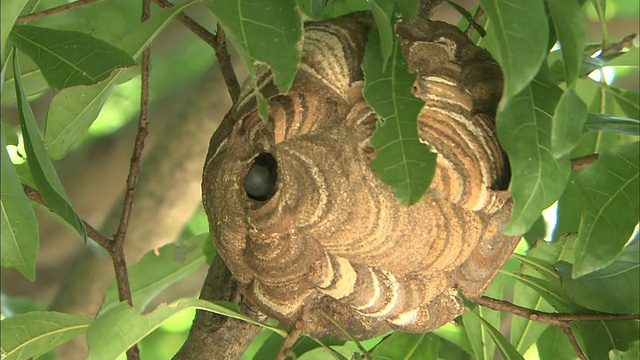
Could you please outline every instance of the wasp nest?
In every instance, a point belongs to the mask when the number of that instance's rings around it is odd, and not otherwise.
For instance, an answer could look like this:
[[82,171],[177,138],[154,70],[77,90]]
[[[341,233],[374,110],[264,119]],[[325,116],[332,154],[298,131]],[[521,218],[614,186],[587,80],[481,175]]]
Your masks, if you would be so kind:
[[294,86],[286,95],[278,91],[268,70],[258,74],[258,86],[270,105],[269,121],[260,120],[251,87],[246,87],[233,111],[237,121],[224,143],[210,149],[204,170],[203,189],[204,202],[216,247],[251,304],[287,325],[302,324],[305,333],[343,335],[321,315],[323,311],[360,338],[372,337],[392,329],[411,332],[428,332],[464,313],[459,293],[477,300],[518,243],[516,238],[505,236],[502,231],[512,208],[505,188],[508,181],[507,161],[496,139],[494,116],[503,85],[500,68],[487,52],[473,45],[455,26],[423,20],[397,25],[409,69],[417,75],[413,93],[426,102],[418,118],[419,136],[438,153],[436,174],[429,190],[419,202],[408,207],[399,203],[390,187],[381,182],[369,165],[376,152],[367,141],[376,127],[376,116],[362,98],[363,73],[360,67],[369,26],[366,21],[345,18],[305,25],[302,63]]

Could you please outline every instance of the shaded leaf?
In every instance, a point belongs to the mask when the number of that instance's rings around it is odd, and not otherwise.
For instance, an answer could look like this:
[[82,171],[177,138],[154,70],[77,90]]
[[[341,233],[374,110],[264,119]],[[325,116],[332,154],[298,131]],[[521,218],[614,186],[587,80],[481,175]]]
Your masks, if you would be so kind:
[[561,158],[569,154],[577,145],[581,139],[583,127],[587,117],[587,106],[576,93],[573,87],[569,87],[562,95],[554,111],[552,127],[551,142],[553,155],[557,158]]
[[490,17],[489,31],[494,32],[499,45],[498,52],[493,54],[501,65],[505,78],[504,101],[508,104],[511,99],[523,90],[536,75],[547,54],[548,30],[547,18],[542,0],[481,0],[480,4]]
[[[38,253],[39,243],[38,228],[35,215],[25,195],[14,166],[6,150],[4,123],[3,121],[3,133],[1,153],[1,177],[0,181],[1,191],[2,220],[1,225],[1,263],[3,267],[12,267],[17,269],[20,273],[31,281],[35,281],[36,271],[36,258]],[[11,131],[15,137],[15,132]]]
[[452,322],[450,322],[433,331],[433,335],[434,334],[443,339],[453,344],[462,349],[470,355],[473,355],[473,349],[472,349],[465,331],[464,327]]
[[585,28],[581,6],[577,0],[547,0],[551,16],[557,36],[562,48],[562,54],[564,61],[565,78],[568,85],[573,84],[578,76],[582,61],[585,44]]
[[387,63],[393,52],[395,44],[394,18],[395,16],[394,7],[394,0],[370,0],[372,14],[378,31],[380,49],[382,56],[382,70],[386,70]]
[[282,92],[287,92],[291,87],[295,79],[301,58],[301,51],[300,44],[303,25],[294,0],[273,0],[265,3],[251,0],[204,0],[203,2],[214,14],[226,33],[242,56],[245,63],[254,76],[253,67],[258,62],[269,64],[275,77],[275,83]]
[[80,85],[92,85],[106,79],[114,70],[129,67],[136,65],[135,61],[126,52],[103,41],[80,32],[49,29],[25,25],[16,25],[10,35],[11,39],[21,51],[28,55],[38,65],[51,88],[55,90]]
[[639,142],[621,145],[609,151],[602,153],[597,161],[579,173],[575,180],[583,193],[584,204],[578,237],[576,243],[573,276],[579,277],[602,268],[612,263],[622,252],[638,221],[639,213],[638,207],[639,185]]
[[[80,235],[83,240],[86,240],[86,231],[83,223],[72,206],[64,190],[51,161],[46,153],[39,130],[27,99],[22,90],[22,85],[19,77],[16,77],[16,96],[19,110],[19,114],[25,150],[28,158],[28,165],[38,190],[50,209],[73,227]],[[13,64],[15,75],[20,73],[15,52]]]
[[413,20],[417,17],[418,13],[419,6],[420,0],[396,0],[396,5],[400,15],[409,20]]
[[[149,303],[153,299],[163,290],[172,284],[190,274],[206,263],[203,248],[206,242],[212,242],[210,233],[206,233],[193,237],[178,244],[176,243],[168,244],[158,249],[158,254],[153,250],[144,255],[139,262],[128,268],[128,272],[134,308],[139,311],[143,311]],[[106,311],[119,303],[117,286],[115,280],[109,287],[105,296],[104,304],[101,311]]]
[[352,359],[353,354],[360,354],[358,347],[354,344],[349,342],[342,345],[334,345],[329,347],[321,343],[322,346],[311,350],[304,353],[297,358],[300,360],[327,360],[332,359],[341,360],[345,360]]
[[564,262],[555,265],[562,279],[562,286],[568,297],[578,304],[588,309],[602,312],[618,314],[637,313],[640,302],[639,296],[640,270],[638,244],[626,249],[623,255],[616,261],[605,268],[576,279],[571,278],[572,265]]
[[508,341],[497,329],[484,319],[473,311],[467,311],[471,316],[477,318],[477,319],[485,330],[486,330],[493,340],[501,354],[503,359],[509,360],[514,359],[525,359],[517,351]]
[[540,360],[576,360],[576,353],[563,330],[554,326],[549,326],[539,338],[536,344]]
[[92,319],[77,315],[45,311],[37,311],[17,315],[1,320],[2,336],[1,340],[2,344],[3,359],[7,360],[26,359],[38,356],[84,333],[91,323]]
[[542,73],[509,102],[497,115],[497,130],[500,141],[510,160],[512,176],[510,189],[514,202],[511,218],[505,229],[506,233],[513,235],[525,233],[539,217],[542,211],[552,205],[562,194],[571,171],[568,157],[557,159],[551,151],[552,115],[561,93],[559,88],[550,81],[546,74]]
[[640,358],[640,340],[639,340],[632,343],[628,351],[613,350],[610,354],[610,360],[635,360]]
[[639,328],[640,322],[631,320],[629,321],[582,321],[573,323],[572,328],[582,340],[581,346],[589,359],[607,359],[611,350],[627,351],[632,343],[640,338],[640,333]]
[[271,330],[286,338],[287,333],[282,330],[274,327],[259,323],[254,320],[239,313],[236,304],[222,301],[211,302],[199,299],[181,299],[171,304],[159,307],[150,313],[142,315],[125,303],[121,303],[111,308],[96,319],[87,330],[87,342],[89,346],[89,359],[115,359],[136,343],[160,326],[164,321],[181,311],[194,308],[208,311],[255,324]]
[[[50,156],[54,159],[60,159],[64,157],[72,146],[82,138],[98,115],[103,105],[122,71],[117,71],[108,79],[95,86],[85,87],[76,87],[63,90],[54,97],[50,105],[47,117],[47,124],[44,139],[45,145]],[[176,15],[196,1],[192,1],[161,11],[132,31],[117,45],[136,60],[147,46],[173,19]]]
[[0,56],[3,69],[7,63],[7,60],[9,56],[8,37],[18,17],[29,1],[30,0],[14,0],[12,1],[2,1],[0,5],[1,6],[0,13],[1,18],[0,22],[1,26],[0,35]]
[[587,132],[610,131],[622,134],[636,136],[640,136],[640,121],[636,119],[632,119],[608,115],[606,114],[599,114],[589,113],[584,124],[584,131]]
[[386,70],[383,72],[383,61],[380,51],[379,37],[375,29],[370,32],[362,64],[365,77],[364,97],[382,121],[378,125],[370,141],[376,151],[376,156],[371,165],[382,181],[393,187],[396,196],[402,204],[411,204],[417,202],[428,188],[435,172],[436,154],[431,152],[428,147],[420,142],[417,129],[417,117],[424,104],[422,100],[416,98],[410,93],[416,76],[407,72],[407,65],[401,50],[400,40],[395,37],[393,52]]
[[[20,56],[18,60],[21,73],[20,75],[24,91],[26,96],[29,97],[40,94],[50,88],[49,87],[40,70],[36,64],[27,56]],[[1,96],[1,100],[3,104],[9,102],[15,102],[15,91],[11,91],[15,86],[15,81],[12,67],[8,67],[5,72],[4,79],[3,89],[7,89],[10,91],[2,91]],[[13,47],[11,51],[16,51]]]
[[430,333],[422,334],[416,334],[395,332],[376,347],[373,354],[375,359],[379,360],[388,359],[398,360],[402,359],[407,360],[423,360],[438,359],[438,338],[434,335]]
[[554,284],[548,281],[532,276],[502,271],[504,274],[513,278],[518,281],[522,282],[526,286],[534,290],[539,294],[559,312],[570,312],[572,308],[567,299],[565,299],[564,294],[560,288]]

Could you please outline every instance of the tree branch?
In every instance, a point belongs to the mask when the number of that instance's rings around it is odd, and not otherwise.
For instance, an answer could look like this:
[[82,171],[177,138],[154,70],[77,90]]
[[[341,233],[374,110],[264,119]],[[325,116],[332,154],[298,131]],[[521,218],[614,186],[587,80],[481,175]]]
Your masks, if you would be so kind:
[[[237,102],[240,92],[240,86],[233,68],[226,44],[226,37],[224,32],[220,25],[217,26],[217,33],[213,34],[199,24],[183,12],[180,12],[177,17],[177,20],[197,36],[199,37],[214,49],[218,63],[230,96],[233,103]],[[163,8],[169,8],[174,6],[169,0],[152,0],[157,4]]]
[[74,2],[49,9],[39,12],[23,16],[17,18],[16,24],[23,24],[46,17],[47,16],[55,14],[76,8],[82,6],[90,4],[102,0],[79,0]]

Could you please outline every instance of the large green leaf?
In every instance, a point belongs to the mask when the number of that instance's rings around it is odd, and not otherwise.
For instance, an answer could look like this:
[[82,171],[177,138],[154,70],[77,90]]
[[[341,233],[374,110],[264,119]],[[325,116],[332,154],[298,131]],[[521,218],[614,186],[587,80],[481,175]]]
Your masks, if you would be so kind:
[[8,41],[9,35],[18,17],[29,1],[30,0],[13,0],[11,1],[2,1],[0,5],[1,7],[0,12],[1,18],[0,25],[1,23],[0,38],[0,57],[3,69],[7,63],[9,52]]
[[171,304],[162,306],[147,314],[141,315],[125,303],[121,303],[113,307],[98,317],[87,330],[87,342],[89,346],[89,360],[115,359],[158,327],[173,315],[185,310],[194,308],[212,312],[229,317],[249,322],[271,330],[286,338],[287,334],[283,330],[260,323],[239,313],[235,304],[222,301],[209,302],[201,299],[181,299]]
[[376,157],[371,164],[381,180],[393,187],[395,194],[401,203],[410,204],[417,202],[428,188],[435,172],[436,154],[431,152],[428,147],[420,141],[417,129],[417,117],[424,104],[422,100],[416,98],[412,95],[411,90],[416,76],[408,73],[406,62],[402,53],[400,39],[394,38],[393,53],[384,72],[380,46],[380,39],[375,29],[370,32],[362,64],[365,75],[364,97],[382,121],[380,121],[370,141],[376,150]]
[[625,351],[629,349],[631,344],[640,338],[639,326],[640,322],[632,320],[626,321],[583,321],[572,323],[572,329],[576,335],[582,338],[583,342],[582,347],[586,354],[588,359],[608,359],[610,350]]
[[638,208],[639,186],[639,143],[635,142],[622,145],[609,151],[603,152],[596,162],[581,172],[576,180],[583,194],[584,204],[580,226],[579,235],[576,241],[575,257],[573,276],[578,277],[603,268],[616,260],[623,250],[638,223],[639,212]]
[[561,45],[564,62],[565,76],[566,82],[570,85],[574,83],[578,76],[582,62],[585,43],[585,28],[581,6],[577,0],[547,0],[550,12],[557,36]]
[[554,111],[551,139],[552,150],[553,154],[556,158],[561,158],[569,154],[577,145],[581,139],[583,127],[585,123],[588,113],[586,104],[577,95],[573,87],[569,87],[562,95]]
[[638,244],[625,250],[624,255],[617,261],[603,269],[593,272],[578,279],[572,279],[571,274],[572,268],[571,264],[564,262],[555,265],[562,279],[562,286],[568,297],[578,304],[588,309],[602,312],[624,314],[638,312],[639,300],[640,266],[638,256]]
[[426,360],[438,360],[438,338],[434,335],[430,333],[422,334],[416,334],[395,332],[376,347],[373,356],[378,360]]
[[[116,70],[109,79],[95,86],[70,88],[62,91],[55,96],[51,102],[47,116],[47,124],[44,139],[45,145],[50,156],[54,159],[60,159],[64,157],[72,146],[82,138],[98,115],[103,105],[123,70]],[[136,60],[152,40],[182,11],[196,1],[191,1],[182,5],[173,7],[158,13],[128,34],[117,46],[122,49]]]
[[542,72],[539,76],[509,101],[497,116],[497,130],[500,141],[510,160],[512,175],[510,189],[514,202],[511,218],[505,229],[506,233],[514,235],[525,233],[539,217],[542,211],[552,205],[562,194],[571,171],[568,155],[559,159],[554,156],[551,146],[552,128],[552,115],[562,91],[550,80],[546,73]]
[[1,337],[3,359],[8,360],[27,359],[38,356],[84,333],[91,323],[92,319],[77,315],[45,311],[37,311],[16,315],[5,319],[1,321],[2,339]]
[[80,32],[57,30],[24,25],[16,25],[10,35],[11,39],[20,50],[28,55],[39,67],[50,86],[55,90],[80,85],[92,85],[108,78],[114,70],[129,67],[136,65],[135,61],[126,52],[103,41]]
[[1,191],[2,220],[1,225],[1,263],[3,267],[11,267],[15,268],[31,281],[35,281],[36,271],[36,257],[38,253],[39,242],[37,222],[33,211],[25,195],[14,166],[6,150],[5,135],[5,128],[1,141],[1,177],[0,181]]
[[[206,233],[194,237],[177,244],[168,244],[159,249],[157,253],[154,249],[141,258],[139,262],[131,266],[128,271],[134,307],[139,311],[143,311],[152,299],[163,290],[170,285],[190,274],[201,266],[205,264],[205,256],[203,250],[206,242],[212,242],[210,233]],[[115,281],[108,287],[102,311],[106,311],[119,303],[117,287]]]
[[275,77],[275,83],[281,91],[285,92],[290,89],[295,79],[301,59],[301,48],[300,44],[303,25],[294,0],[273,0],[266,2],[259,2],[251,0],[204,0],[203,3],[212,11],[230,39],[241,54],[246,64],[251,70],[256,63],[265,63],[270,66]]
[[507,102],[523,90],[536,75],[547,54],[548,30],[547,18],[542,0],[481,0],[480,4],[490,17],[489,32],[493,32],[498,43],[498,53],[493,54],[499,62],[503,69],[505,80],[505,88],[503,97]]
[[[58,215],[68,223],[80,234],[82,239],[86,241],[86,231],[82,221],[73,208],[65,192],[49,157],[42,142],[42,139],[33,114],[27,99],[22,90],[22,85],[18,75],[15,82],[16,88],[16,95],[23,138],[25,151],[27,155],[30,172],[40,194],[52,211]],[[14,52],[14,57],[13,66],[15,75],[20,73],[17,60],[17,54]]]

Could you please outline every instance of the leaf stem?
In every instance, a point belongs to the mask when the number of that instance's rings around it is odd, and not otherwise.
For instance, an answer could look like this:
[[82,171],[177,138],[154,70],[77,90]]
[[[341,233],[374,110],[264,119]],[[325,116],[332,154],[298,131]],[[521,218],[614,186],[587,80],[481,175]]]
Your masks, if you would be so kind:
[[79,0],[74,2],[66,4],[56,7],[39,12],[19,17],[16,21],[16,24],[23,24],[46,17],[47,16],[52,15],[69,10],[82,6],[90,4],[102,0]]

